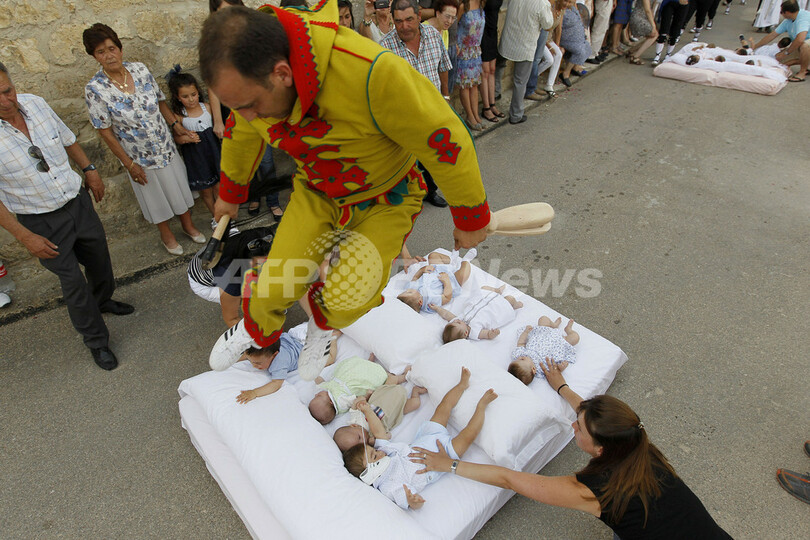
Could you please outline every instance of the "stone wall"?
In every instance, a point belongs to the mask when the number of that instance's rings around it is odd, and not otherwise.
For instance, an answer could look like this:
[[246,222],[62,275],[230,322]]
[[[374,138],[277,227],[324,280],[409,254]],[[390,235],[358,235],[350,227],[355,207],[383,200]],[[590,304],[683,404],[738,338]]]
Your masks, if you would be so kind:
[[[19,93],[32,93],[43,97],[78,137],[80,144],[99,169],[107,186],[105,198],[97,208],[110,237],[122,234],[142,232],[152,227],[143,218],[122,166],[102,142],[89,122],[84,99],[84,86],[99,69],[97,62],[83,50],[82,31],[96,22],[103,22],[114,29],[122,40],[124,60],[143,62],[162,85],[164,75],[175,63],[187,68],[197,68],[196,44],[201,26],[208,13],[208,0],[4,0],[0,15],[0,59],[6,66]],[[0,228],[0,259],[10,262],[28,257],[28,252]],[[255,7],[267,2],[246,0],[246,6]]]

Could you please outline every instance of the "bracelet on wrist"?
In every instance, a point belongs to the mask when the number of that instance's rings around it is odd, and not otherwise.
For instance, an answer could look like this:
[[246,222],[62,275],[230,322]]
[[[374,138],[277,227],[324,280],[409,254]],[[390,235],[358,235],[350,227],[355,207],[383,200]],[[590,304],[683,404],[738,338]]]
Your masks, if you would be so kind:
[[559,387],[558,387],[556,391],[560,396],[560,392],[562,388],[569,386],[566,382]]

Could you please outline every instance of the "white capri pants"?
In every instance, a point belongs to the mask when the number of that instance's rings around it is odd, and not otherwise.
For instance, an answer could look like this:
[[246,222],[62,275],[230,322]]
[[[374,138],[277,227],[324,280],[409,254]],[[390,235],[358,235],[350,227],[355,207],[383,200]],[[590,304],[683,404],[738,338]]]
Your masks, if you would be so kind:
[[543,52],[543,58],[538,67],[538,73],[542,73],[547,69],[549,69],[547,78],[546,89],[553,89],[554,83],[557,77],[563,56],[561,51],[557,44],[552,41],[549,41]]

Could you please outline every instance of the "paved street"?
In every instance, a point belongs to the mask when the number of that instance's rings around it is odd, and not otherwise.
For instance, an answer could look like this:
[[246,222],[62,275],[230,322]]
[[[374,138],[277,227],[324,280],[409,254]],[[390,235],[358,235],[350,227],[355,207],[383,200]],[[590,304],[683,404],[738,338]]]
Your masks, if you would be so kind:
[[[599,295],[580,297],[574,288],[528,283],[525,291],[619,345],[630,357],[609,390],[639,413],[651,437],[720,524],[735,538],[810,538],[810,508],[781,490],[774,479],[777,466],[805,472],[810,465],[800,446],[810,435],[809,365],[806,340],[810,284],[808,262],[810,195],[806,105],[810,85],[791,84],[774,98],[653,78],[650,68],[616,61],[588,77],[553,103],[535,108],[525,124],[500,128],[476,141],[491,206],[499,208],[532,200],[551,202],[557,213],[551,232],[535,239],[490,238],[479,251],[481,267],[520,286],[521,273],[563,277],[567,271],[599,270]],[[107,319],[121,367],[111,373],[99,370],[71,327],[64,307],[0,327],[0,499],[1,538],[247,538],[247,532],[180,426],[176,389],[180,381],[207,369],[207,354],[223,327],[217,306],[203,302],[190,292],[182,266],[119,289],[116,298],[136,305],[135,315]],[[592,517],[514,497],[478,534],[479,539],[612,538],[612,532]],[[416,254],[452,244],[450,212],[427,207],[418,221],[408,246]],[[735,7],[708,36],[729,47],[748,26],[755,6]],[[570,474],[585,465],[587,456],[572,443],[542,471],[551,475]],[[304,314],[296,307],[290,319],[300,323]]]

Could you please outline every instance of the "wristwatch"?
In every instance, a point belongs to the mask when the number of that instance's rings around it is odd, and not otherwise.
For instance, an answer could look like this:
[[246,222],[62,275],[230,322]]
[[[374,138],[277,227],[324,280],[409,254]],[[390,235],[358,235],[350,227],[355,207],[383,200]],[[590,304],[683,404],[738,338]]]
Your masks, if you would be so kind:
[[455,474],[458,466],[459,462],[458,460],[453,460],[451,464],[450,471],[451,473]]
[[87,167],[83,168],[82,171],[84,173],[88,173],[86,172],[97,170],[94,164],[92,163],[90,163]]

